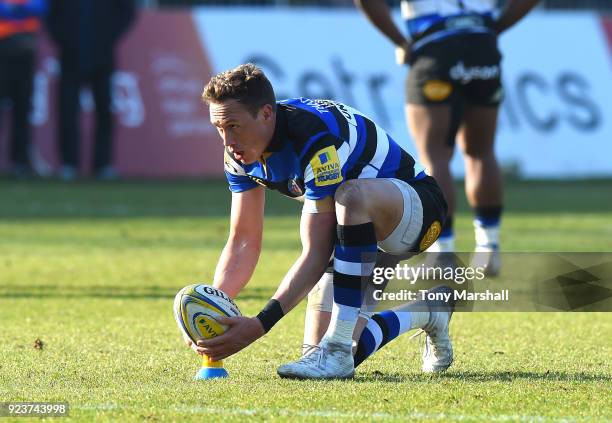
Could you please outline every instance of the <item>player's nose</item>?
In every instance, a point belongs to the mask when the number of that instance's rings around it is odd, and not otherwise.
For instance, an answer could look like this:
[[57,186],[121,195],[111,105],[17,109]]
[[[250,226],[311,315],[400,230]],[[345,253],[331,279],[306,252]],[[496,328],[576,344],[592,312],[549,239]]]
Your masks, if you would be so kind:
[[232,147],[235,146],[235,141],[233,137],[227,132],[226,131],[223,135],[223,138],[224,146],[228,147]]

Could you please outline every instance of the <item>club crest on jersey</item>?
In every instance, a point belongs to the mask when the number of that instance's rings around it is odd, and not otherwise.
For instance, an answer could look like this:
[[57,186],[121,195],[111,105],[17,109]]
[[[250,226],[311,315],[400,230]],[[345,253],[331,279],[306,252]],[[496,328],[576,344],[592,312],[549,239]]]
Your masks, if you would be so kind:
[[341,171],[341,167],[337,152],[334,146],[330,146],[318,151],[311,160],[310,163],[314,176],[314,181],[316,186],[326,186],[336,184],[342,181],[343,177]]

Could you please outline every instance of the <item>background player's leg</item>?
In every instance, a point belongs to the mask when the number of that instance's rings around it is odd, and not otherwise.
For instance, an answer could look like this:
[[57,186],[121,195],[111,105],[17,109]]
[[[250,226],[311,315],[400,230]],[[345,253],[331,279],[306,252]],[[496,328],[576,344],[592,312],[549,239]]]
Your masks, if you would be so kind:
[[449,140],[452,129],[451,106],[446,104],[433,106],[428,105],[406,104],[406,116],[411,134],[415,142],[419,156],[418,160],[424,165],[428,174],[434,177],[444,193],[448,206],[448,218],[438,239],[428,251],[454,251],[454,236],[452,226],[452,219],[455,209],[455,192],[449,164],[453,154],[453,145]]
[[500,172],[494,152],[494,141],[497,122],[498,107],[468,106],[464,112],[463,121],[458,134],[458,142],[464,155],[466,169],[465,180],[465,190],[468,201],[471,207],[486,206],[499,206],[502,201],[502,184]]
[[492,106],[468,106],[464,113],[463,123],[458,135],[458,141],[463,153],[465,161],[465,187],[467,199],[474,212],[474,223],[476,235],[476,250],[485,253],[494,252],[495,256],[485,258],[489,266],[487,270],[488,274],[496,274],[499,270],[499,257],[497,253],[499,249],[499,229],[502,206],[502,178],[494,152],[494,141],[497,121],[498,107]]

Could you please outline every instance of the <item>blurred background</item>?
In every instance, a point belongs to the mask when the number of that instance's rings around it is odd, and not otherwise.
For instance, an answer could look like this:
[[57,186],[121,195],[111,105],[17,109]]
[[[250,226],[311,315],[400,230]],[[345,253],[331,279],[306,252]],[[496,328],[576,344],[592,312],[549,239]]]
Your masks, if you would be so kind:
[[[50,35],[43,12],[36,39],[27,153],[32,172],[24,171],[11,160],[10,136],[12,100],[5,95],[0,102],[0,174],[53,177],[66,180],[94,176],[104,179],[133,178],[222,177],[221,144],[207,117],[207,110],[200,100],[201,89],[212,74],[250,60],[261,66],[272,80],[279,98],[303,96],[336,99],[347,103],[371,116],[414,154],[403,113],[405,67],[395,66],[392,45],[367,22],[349,0],[243,0],[237,1],[139,0],[135,12],[116,41],[112,77],[112,145],[107,162],[94,152],[96,95],[92,84],[81,83],[78,101],[82,113],[73,119],[80,132],[76,162],[62,169],[60,138],[67,138],[60,129],[58,92],[61,82],[62,47]],[[611,53],[612,49],[612,0],[544,0],[532,13],[500,37],[505,98],[499,117],[496,150],[505,173],[514,177],[532,179],[606,178],[612,176],[612,102],[608,99],[612,90]],[[461,177],[464,167],[458,153],[452,164],[454,174]],[[392,0],[396,17],[399,21],[399,0]]]

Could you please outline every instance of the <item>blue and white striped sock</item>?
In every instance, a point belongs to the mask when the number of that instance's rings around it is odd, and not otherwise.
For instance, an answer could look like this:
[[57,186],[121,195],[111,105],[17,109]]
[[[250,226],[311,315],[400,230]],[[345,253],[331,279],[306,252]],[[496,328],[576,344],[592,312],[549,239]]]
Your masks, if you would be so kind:
[[362,283],[370,280],[376,261],[377,245],[373,222],[363,224],[355,225],[337,225],[337,240],[334,256],[334,277],[333,281],[334,295],[334,303],[330,323],[326,335],[331,341],[351,345],[353,332],[359,313],[363,298]]

